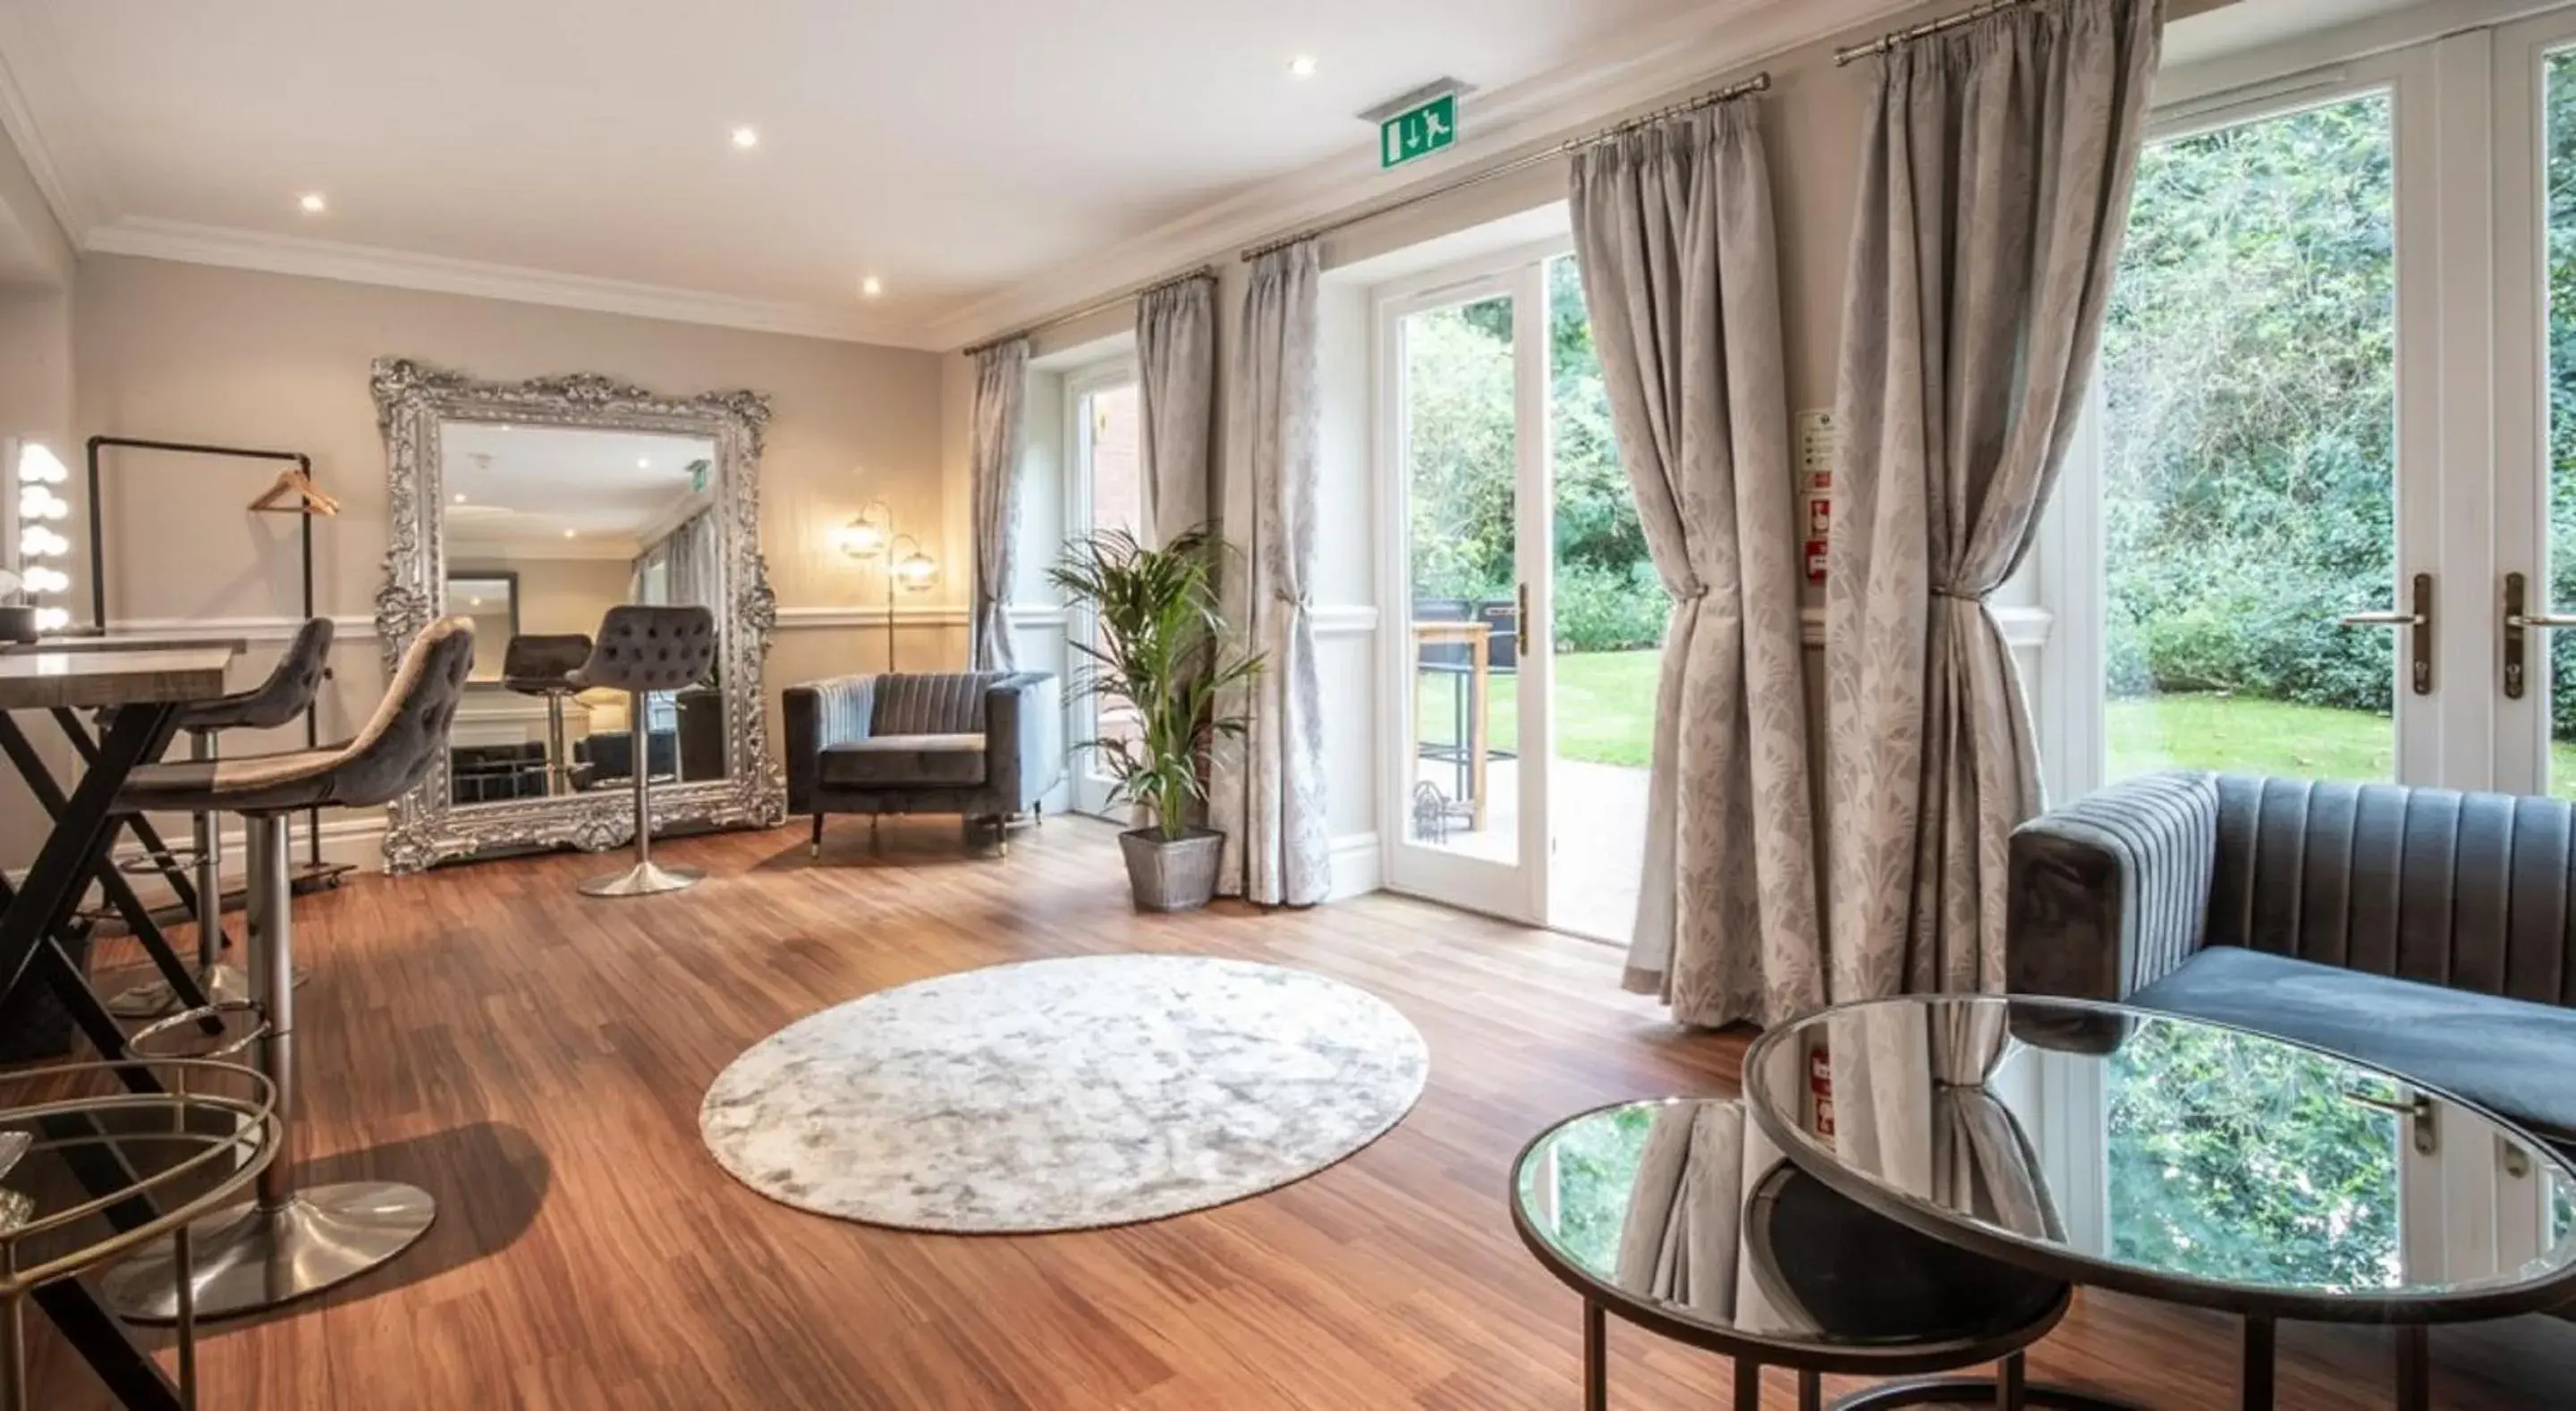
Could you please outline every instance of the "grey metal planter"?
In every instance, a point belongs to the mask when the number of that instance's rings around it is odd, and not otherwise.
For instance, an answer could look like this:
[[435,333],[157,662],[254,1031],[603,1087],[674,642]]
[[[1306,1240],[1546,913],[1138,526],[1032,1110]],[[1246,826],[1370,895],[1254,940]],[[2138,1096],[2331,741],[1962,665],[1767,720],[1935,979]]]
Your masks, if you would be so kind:
[[1208,829],[1194,829],[1177,840],[1167,840],[1156,827],[1121,832],[1120,841],[1130,880],[1134,905],[1140,911],[1165,912],[1193,910],[1204,906],[1213,898],[1221,856],[1223,833]]

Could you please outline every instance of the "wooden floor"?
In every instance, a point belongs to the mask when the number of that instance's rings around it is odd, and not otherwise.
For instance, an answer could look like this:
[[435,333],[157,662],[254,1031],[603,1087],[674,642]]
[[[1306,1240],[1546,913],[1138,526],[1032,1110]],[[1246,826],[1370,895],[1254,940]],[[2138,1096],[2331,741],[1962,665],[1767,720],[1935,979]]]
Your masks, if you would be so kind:
[[[442,1203],[438,1226],[397,1265],[286,1314],[207,1330],[206,1407],[378,1411],[526,1408],[891,1408],[1181,1411],[1568,1408],[1579,1406],[1577,1303],[1518,1247],[1504,1208],[1505,1166],[1524,1140],[1557,1116],[1624,1096],[1730,1090],[1744,1040],[1676,1031],[1648,1001],[1619,992],[1615,950],[1387,897],[1307,911],[1141,919],[1128,911],[1109,829],[1055,821],[999,859],[961,857],[953,823],[889,824],[881,850],[855,822],[834,829],[821,864],[807,862],[802,828],[695,840],[662,851],[711,875],[695,892],[650,900],[590,901],[573,888],[611,860],[560,855],[354,883],[299,903],[297,947],[313,973],[299,1000],[307,1112],[298,1136],[309,1179],[372,1175],[426,1185]],[[1026,958],[1137,950],[1217,954],[1312,967],[1384,995],[1424,1030],[1434,1061],[1422,1104],[1380,1143],[1304,1183],[1230,1207],[1127,1229],[1035,1238],[922,1237],[841,1223],[773,1205],[723,1176],[698,1144],[695,1111],[707,1083],[739,1051],[795,1018],[866,992],[946,972]],[[2220,1407],[2233,1401],[2233,1330],[2219,1318],[2091,1294],[2033,1355],[2036,1375],[2164,1408]],[[2576,1406],[2576,1326],[2529,1319],[2437,1334],[2439,1405],[2464,1411]],[[2284,1329],[2283,1406],[2385,1406],[2389,1343],[2375,1331]],[[1728,1366],[1613,1325],[1613,1403],[1625,1411],[1721,1405]],[[39,1322],[37,1407],[87,1411],[106,1399]],[[1775,1372],[1768,1405],[1794,1405],[1791,1382]]]

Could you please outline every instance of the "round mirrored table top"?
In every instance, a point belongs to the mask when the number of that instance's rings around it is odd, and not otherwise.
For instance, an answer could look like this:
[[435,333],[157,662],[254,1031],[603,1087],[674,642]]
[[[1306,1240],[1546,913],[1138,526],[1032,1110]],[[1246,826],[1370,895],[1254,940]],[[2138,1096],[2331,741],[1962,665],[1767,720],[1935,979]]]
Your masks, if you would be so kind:
[[1798,1164],[1846,1195],[1914,1228],[2055,1277],[2250,1314],[2332,1320],[2422,1322],[2501,1316],[2576,1298],[2576,1169],[2545,1144],[2479,1108],[2369,1065],[2276,1038],[2174,1015],[2081,1001],[1970,996],[1916,996],[1835,1007],[1768,1032],[1746,1056],[1744,1100],[1753,1124]]
[[2068,1287],[1928,1237],[1868,1210],[1801,1172],[1747,1122],[1740,1101],[1677,1098],[1624,1104],[1583,1114],[1542,1133],[1524,1152],[1512,1175],[1514,1217],[1524,1241],[1556,1275],[1593,1301],[1683,1341],[1785,1365],[1837,1370],[1913,1356],[1924,1370],[1989,1360],[2043,1336],[2065,1306]]

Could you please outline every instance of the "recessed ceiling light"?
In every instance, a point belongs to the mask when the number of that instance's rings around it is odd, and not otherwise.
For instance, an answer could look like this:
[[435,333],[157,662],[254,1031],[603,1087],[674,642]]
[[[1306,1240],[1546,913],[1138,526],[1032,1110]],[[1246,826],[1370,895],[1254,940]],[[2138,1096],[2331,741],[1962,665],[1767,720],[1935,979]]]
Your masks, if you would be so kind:
[[484,605],[484,600],[480,597],[474,597],[469,600],[469,605],[475,607],[480,607]]
[[576,531],[572,529],[567,529],[563,531],[563,538],[570,539],[576,537]]
[[651,465],[649,458],[639,458],[636,463],[638,469],[649,469]]
[[321,214],[328,208],[326,198],[318,192],[301,194],[298,203],[302,211],[308,214]]
[[508,424],[499,424],[496,429],[501,432],[506,433],[512,430],[512,426]]
[[883,282],[877,277],[872,275],[863,278],[860,288],[864,297],[874,298],[880,296],[883,292]]
[[1317,58],[1312,55],[1297,55],[1288,62],[1288,73],[1292,78],[1302,80],[1312,78],[1317,73],[1319,66]]
[[759,145],[760,135],[756,128],[745,125],[735,127],[731,133],[731,141],[733,146],[741,150],[751,150]]
[[454,502],[460,504],[466,503],[468,499],[467,495],[463,493],[456,493],[453,498]]

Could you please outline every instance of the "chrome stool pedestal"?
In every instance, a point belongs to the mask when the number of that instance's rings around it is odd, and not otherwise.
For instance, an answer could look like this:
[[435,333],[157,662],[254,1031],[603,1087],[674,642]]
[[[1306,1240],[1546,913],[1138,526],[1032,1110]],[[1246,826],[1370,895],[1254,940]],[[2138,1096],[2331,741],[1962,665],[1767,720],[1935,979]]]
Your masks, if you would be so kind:
[[650,694],[683,689],[703,679],[713,665],[717,644],[712,613],[705,607],[625,605],[608,610],[590,659],[572,678],[578,686],[626,690],[630,699],[629,756],[635,806],[635,863],[625,872],[584,882],[578,890],[593,897],[639,897],[683,890],[698,884],[704,874],[694,869],[662,867],[651,859],[650,779],[652,737],[648,712]]
[[[148,1244],[105,1277],[100,1290],[112,1311],[137,1322],[168,1322],[177,1319],[184,1289],[191,1288],[197,1317],[218,1318],[264,1309],[331,1287],[390,1260],[426,1232],[436,1215],[434,1198],[415,1187],[384,1182],[352,1182],[298,1190],[291,1155],[283,1151],[261,1172],[253,1201],[202,1218],[189,1226],[195,1268],[183,1273],[175,1241]],[[265,812],[246,818],[253,983],[264,1020],[256,1036],[257,1068],[274,1087],[276,1119],[291,1130],[295,1105],[290,864],[286,814]]]

